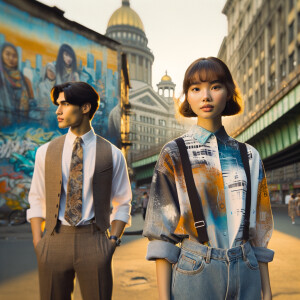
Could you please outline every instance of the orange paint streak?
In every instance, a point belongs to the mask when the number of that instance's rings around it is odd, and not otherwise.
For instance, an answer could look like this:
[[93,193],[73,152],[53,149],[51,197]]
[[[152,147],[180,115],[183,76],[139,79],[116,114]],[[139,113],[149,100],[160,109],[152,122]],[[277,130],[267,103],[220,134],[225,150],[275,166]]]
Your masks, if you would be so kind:
[[108,48],[107,51],[107,55],[108,53],[107,58],[108,56],[107,63],[107,68],[112,70],[115,71],[113,72],[118,71],[118,60],[117,51],[113,50],[112,50]]
[[[225,200],[224,187],[222,173],[218,170],[214,168],[210,168],[208,169],[206,165],[201,165],[198,167],[193,169],[194,179],[195,177],[195,183],[197,187],[204,187],[200,191],[200,195],[202,199],[206,199],[204,192],[209,195],[209,200],[214,200],[216,205],[218,205],[218,211],[222,214],[226,214],[226,205]],[[207,203],[206,201],[202,201],[204,207]]]
[[[60,45],[54,44],[50,42],[45,38],[44,39],[39,36],[22,34],[22,31],[17,31],[8,27],[1,23],[0,32],[5,35],[5,39],[9,42],[18,47],[22,48],[22,55],[23,61],[28,60],[30,61],[32,67],[35,68],[36,66],[36,55],[38,54],[42,55],[42,65],[45,66],[48,62],[52,62],[56,61],[56,60]],[[87,63],[87,53],[91,53],[94,57],[95,61],[99,60],[103,61],[103,52],[101,46],[92,44],[88,50],[87,47],[79,47],[73,48],[75,52],[77,60],[77,65],[81,60],[84,67]],[[107,68],[112,69],[114,72],[118,70],[118,55],[117,51],[108,48]],[[97,66],[94,64],[94,68]]]
[[22,55],[23,61],[28,60],[31,62],[31,65],[34,69],[36,66],[36,54],[42,54],[42,64],[44,65],[49,62],[55,61],[58,50],[58,47],[55,45],[47,43],[41,39],[32,35],[31,36],[23,35],[21,31],[19,32],[6,27],[2,25],[0,28],[0,32],[5,35],[6,40],[11,43],[18,47],[22,47]]
[[6,186],[6,182],[5,181],[1,181],[0,184],[0,193],[4,193],[8,191],[7,187]]

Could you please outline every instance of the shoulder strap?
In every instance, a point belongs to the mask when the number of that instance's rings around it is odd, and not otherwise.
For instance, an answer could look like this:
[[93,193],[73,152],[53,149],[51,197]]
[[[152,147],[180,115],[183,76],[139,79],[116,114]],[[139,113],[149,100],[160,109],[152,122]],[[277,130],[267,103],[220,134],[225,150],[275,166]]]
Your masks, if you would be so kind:
[[246,196],[245,215],[244,220],[243,237],[246,242],[249,238],[250,215],[251,203],[251,178],[250,173],[249,158],[248,156],[246,144],[238,142],[241,156],[247,179],[247,189]]
[[201,244],[209,241],[207,231],[207,227],[204,216],[203,212],[201,199],[197,192],[192,172],[191,164],[188,155],[187,149],[183,139],[178,137],[175,141],[178,147],[181,159],[183,171],[187,188],[187,190],[191,206],[194,219],[194,224],[196,228],[198,235],[198,240]]

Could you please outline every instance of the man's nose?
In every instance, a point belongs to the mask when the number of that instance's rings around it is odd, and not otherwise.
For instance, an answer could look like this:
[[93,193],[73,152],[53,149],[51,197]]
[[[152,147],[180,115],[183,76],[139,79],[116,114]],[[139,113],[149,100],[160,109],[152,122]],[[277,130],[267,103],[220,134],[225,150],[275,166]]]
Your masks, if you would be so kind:
[[56,114],[59,115],[61,114],[61,110],[59,105],[56,111]]

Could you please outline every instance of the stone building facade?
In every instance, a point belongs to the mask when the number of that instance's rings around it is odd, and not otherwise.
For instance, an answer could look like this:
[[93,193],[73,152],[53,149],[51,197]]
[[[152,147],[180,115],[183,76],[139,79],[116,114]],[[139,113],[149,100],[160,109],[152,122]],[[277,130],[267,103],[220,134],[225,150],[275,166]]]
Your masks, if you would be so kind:
[[130,6],[129,0],[122,0],[122,6],[114,12],[108,22],[106,36],[116,40],[122,44],[122,51],[126,54],[128,61],[130,82],[131,88],[129,92],[129,99],[131,107],[130,128],[130,138],[131,144],[128,157],[129,163],[141,155],[145,155],[154,147],[160,147],[170,139],[181,134],[184,129],[183,125],[179,124],[175,117],[174,98],[175,85],[172,81],[171,77],[166,73],[157,85],[157,92],[152,88],[152,65],[154,60],[154,56],[152,52],[148,47],[148,41],[142,21],[139,16]]
[[269,186],[273,200],[280,202],[291,191],[300,192],[300,120],[299,116],[300,90],[299,84],[300,80],[300,0],[227,0],[222,12],[228,17],[228,35],[223,41],[218,56],[227,63],[241,91],[244,102],[244,110],[243,114],[225,119],[225,125],[230,134],[241,140],[251,143],[260,151],[266,168]]

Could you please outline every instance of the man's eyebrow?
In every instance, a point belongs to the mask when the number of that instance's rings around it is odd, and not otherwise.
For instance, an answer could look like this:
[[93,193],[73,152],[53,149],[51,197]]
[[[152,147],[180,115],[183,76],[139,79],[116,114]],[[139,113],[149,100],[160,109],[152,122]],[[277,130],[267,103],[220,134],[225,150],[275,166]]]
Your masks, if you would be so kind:
[[59,101],[60,105],[62,103],[69,102],[67,101],[65,99],[58,101],[57,99],[57,104]]

